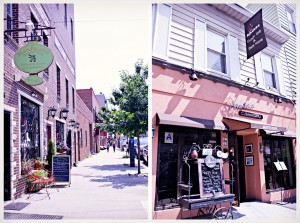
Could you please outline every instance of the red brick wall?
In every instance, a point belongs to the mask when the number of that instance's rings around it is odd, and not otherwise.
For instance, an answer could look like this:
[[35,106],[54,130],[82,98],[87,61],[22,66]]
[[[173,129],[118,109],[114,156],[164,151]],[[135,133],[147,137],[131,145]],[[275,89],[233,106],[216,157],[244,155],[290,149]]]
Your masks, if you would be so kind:
[[[34,87],[28,86],[23,81],[15,81],[15,76],[28,77],[29,75],[14,68],[13,61],[13,56],[17,50],[26,44],[24,39],[19,39],[18,42],[9,37],[4,42],[4,109],[14,110],[11,124],[13,137],[15,137],[9,150],[13,151],[12,156],[13,171],[10,176],[17,178],[13,182],[12,198],[17,198],[24,192],[26,184],[24,177],[20,173],[20,154],[19,141],[20,135],[19,130],[20,126],[19,117],[19,91],[28,99],[38,101],[41,105],[42,112],[40,120],[40,133],[41,149],[45,157],[47,152],[46,125],[49,124],[52,126],[52,137],[55,143],[55,137],[56,119],[65,123],[65,140],[68,129],[72,129],[72,137],[75,129],[68,126],[70,119],[76,119],[76,109],[72,110],[72,87],[76,88],[76,73],[73,74],[67,63],[54,43],[55,35],[59,40],[69,60],[76,71],[75,60],[75,46],[71,39],[70,22],[66,28],[64,23],[53,23],[50,25],[55,26],[55,30],[47,31],[51,35],[48,40],[48,46],[51,50],[54,56],[53,64],[48,68],[48,74],[41,72],[37,75],[43,79],[43,84]],[[13,9],[13,14],[18,17],[18,20],[24,22],[29,18],[32,11],[40,25],[46,25],[34,4],[14,4]],[[57,9],[56,3],[55,4],[41,5],[44,10],[44,14],[49,18],[49,21],[63,21],[64,8],[62,3]],[[69,112],[67,120],[60,119],[59,115],[61,108],[66,107],[66,91],[65,80],[67,77],[69,84]],[[59,64],[61,71],[61,99],[58,98],[56,92],[56,65]],[[74,22],[74,5],[68,4],[68,22],[72,18]],[[48,109],[53,106],[57,109],[56,118],[48,117]],[[14,22],[12,27],[24,28],[24,23],[18,23]],[[31,97],[32,90],[38,97]],[[24,34],[19,33],[19,37]],[[14,37],[18,36],[15,33]]]
[[[90,155],[91,150],[90,145],[90,140],[89,127],[93,122],[93,115],[92,113],[83,101],[80,96],[76,94],[77,95],[76,99],[77,107],[77,120],[80,124],[78,131],[82,130],[82,137],[83,145],[79,144],[78,148],[80,160],[77,161],[81,161],[86,158],[89,153]],[[88,145],[86,145],[86,138],[85,131],[87,131],[88,143]]]

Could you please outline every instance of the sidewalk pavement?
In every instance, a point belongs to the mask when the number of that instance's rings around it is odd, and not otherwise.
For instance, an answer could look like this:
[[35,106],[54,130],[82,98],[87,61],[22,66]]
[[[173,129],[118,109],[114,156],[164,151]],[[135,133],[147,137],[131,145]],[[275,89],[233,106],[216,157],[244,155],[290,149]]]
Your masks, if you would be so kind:
[[296,222],[296,203],[288,203],[284,205],[274,204],[263,203],[259,201],[253,201],[249,202],[245,202],[241,203],[239,207],[233,207],[233,213],[234,219],[241,220],[256,220],[260,221],[264,220],[276,220],[276,221],[280,220],[284,220],[285,223],[290,222]]
[[27,218],[32,219],[123,219],[148,219],[148,176],[148,167],[141,163],[141,172],[145,174],[137,176],[137,167],[129,167],[129,158],[122,158],[126,153],[118,150],[114,153],[111,147],[110,152],[103,150],[99,153],[87,158],[71,169],[71,186],[58,186],[59,192],[53,187],[49,189],[51,199],[48,199],[45,189],[33,194],[27,200],[28,194],[25,194],[20,198],[14,201],[14,203],[30,203],[20,211],[8,210],[4,210],[4,219],[23,219]]

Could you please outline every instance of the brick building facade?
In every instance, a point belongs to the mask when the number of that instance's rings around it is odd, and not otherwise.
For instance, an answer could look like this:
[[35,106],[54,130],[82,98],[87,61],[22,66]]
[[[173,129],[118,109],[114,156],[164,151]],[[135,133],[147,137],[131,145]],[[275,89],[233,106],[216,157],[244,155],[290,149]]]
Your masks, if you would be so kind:
[[90,132],[89,137],[90,135],[90,152],[92,153],[96,153],[100,148],[100,132],[95,129],[95,125],[96,123],[100,123],[100,117],[98,113],[100,109],[100,105],[98,102],[95,94],[93,88],[88,88],[90,89],[77,89],[76,91],[79,96],[86,105],[91,112],[92,112],[93,120],[92,124],[88,132]]
[[[4,11],[5,22],[4,27],[5,32],[4,47],[4,120],[5,138],[4,149],[5,153],[4,162],[4,192],[5,196],[4,200],[12,200],[20,196],[26,188],[26,175],[21,175],[21,161],[25,159],[40,157],[44,161],[47,153],[47,145],[51,138],[55,145],[62,144],[67,144],[72,152],[71,160],[74,159],[75,153],[76,141],[74,137],[78,130],[70,125],[70,120],[76,120],[76,107],[75,90],[76,88],[74,26],[73,28],[74,14],[74,8],[73,4],[5,4]],[[48,46],[54,55],[54,59],[51,66],[38,74],[43,80],[42,84],[34,87],[25,83],[22,79],[30,76],[15,67],[13,58],[16,51],[25,45],[26,38],[16,38],[22,36],[25,32],[7,32],[7,30],[16,29],[25,29],[25,20],[31,20],[36,29],[42,27],[54,27],[55,29],[49,30],[38,31],[39,39],[39,44]],[[61,115],[61,109],[68,109],[67,119],[64,119]],[[57,110],[54,117],[48,115],[50,107]]]
[[77,120],[80,124],[80,126],[78,130],[77,137],[78,141],[76,150],[75,157],[76,162],[81,161],[87,157],[91,152],[91,146],[92,142],[91,140],[91,136],[93,136],[92,126],[93,124],[93,114],[89,109],[85,103],[83,101],[77,93],[76,95],[77,111]]

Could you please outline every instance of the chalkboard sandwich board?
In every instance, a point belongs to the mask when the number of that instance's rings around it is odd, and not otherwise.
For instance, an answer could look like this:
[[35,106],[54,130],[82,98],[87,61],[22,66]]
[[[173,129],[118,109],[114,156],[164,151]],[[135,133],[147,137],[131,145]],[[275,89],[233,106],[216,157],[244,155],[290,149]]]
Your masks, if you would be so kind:
[[216,197],[225,195],[225,183],[223,173],[223,163],[222,159],[218,159],[216,160],[216,164],[212,167],[208,167],[206,163],[205,164],[205,159],[198,159],[198,165],[199,183],[200,197]]
[[70,174],[70,156],[68,155],[56,155],[52,157],[52,173],[54,178],[57,185],[68,185],[70,186],[71,177]]

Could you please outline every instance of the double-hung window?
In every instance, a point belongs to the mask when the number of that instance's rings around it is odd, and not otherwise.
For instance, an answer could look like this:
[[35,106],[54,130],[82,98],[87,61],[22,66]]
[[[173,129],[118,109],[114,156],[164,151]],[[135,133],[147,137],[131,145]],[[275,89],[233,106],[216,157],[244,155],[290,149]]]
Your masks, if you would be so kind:
[[287,8],[286,7],[286,12],[289,28],[290,32],[295,33],[296,33],[296,28],[295,19],[294,12],[291,10]]
[[208,30],[207,31],[207,68],[216,71],[227,74],[226,73],[226,52],[225,48],[226,48],[225,36],[218,34],[215,32]]
[[222,77],[236,82],[240,82],[240,62],[239,55],[238,38],[231,34],[224,28],[199,19],[195,19],[194,46],[194,70],[207,73],[214,75],[218,75]]
[[272,57],[269,56],[264,54],[261,54],[261,61],[263,73],[264,78],[265,82],[265,86],[268,88],[277,88],[276,85],[276,80],[274,70],[273,68]]
[[[7,19],[6,17],[7,21],[7,30],[9,30],[13,29],[13,24],[12,26],[13,22],[13,17],[12,4],[6,4],[7,14]],[[8,33],[8,35],[11,35],[11,33]]]
[[281,60],[279,56],[274,55],[270,55],[263,53],[260,52],[255,55],[254,54],[255,68],[256,76],[259,88],[264,89],[271,90],[281,94],[282,95],[286,95],[285,88],[284,74],[282,70]]

